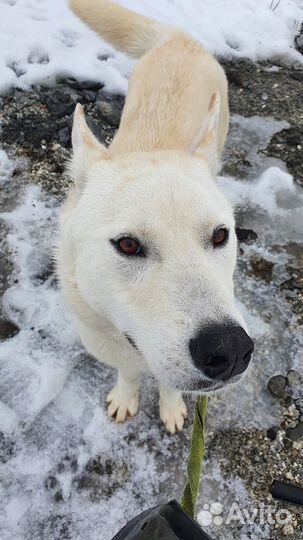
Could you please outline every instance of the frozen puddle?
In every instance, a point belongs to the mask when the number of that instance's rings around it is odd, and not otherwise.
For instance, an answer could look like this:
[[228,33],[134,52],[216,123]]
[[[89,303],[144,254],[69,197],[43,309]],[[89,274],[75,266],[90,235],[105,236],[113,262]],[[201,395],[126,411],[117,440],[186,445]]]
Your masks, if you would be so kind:
[[[254,179],[271,166],[276,166],[286,171],[286,167],[283,161],[275,158],[268,157],[262,152],[266,147],[272,136],[283,129],[291,127],[286,121],[278,121],[271,118],[262,118],[255,116],[247,118],[236,114],[231,116],[228,139],[224,152],[224,165],[225,175],[229,174],[229,170],[233,170],[233,174],[239,175],[244,180]],[[239,164],[240,158],[243,158],[243,170]],[[233,168],[235,168],[234,161],[236,161],[236,174]],[[238,137],[241,132],[241,138]]]
[[[140,413],[133,421],[118,426],[107,418],[104,407],[104,397],[114,383],[114,373],[86,355],[68,319],[51,269],[51,247],[54,239],[58,207],[55,199],[47,195],[34,185],[25,189],[17,208],[2,214],[1,220],[9,230],[7,241],[14,267],[11,286],[5,293],[3,302],[6,315],[17,323],[21,330],[17,336],[0,345],[0,447],[4,462],[0,464],[0,538],[4,540],[59,540],[65,539],[109,540],[120,527],[135,514],[156,503],[179,497],[182,489],[190,429],[175,437],[167,436],[158,421],[156,388],[149,378],[142,389]],[[271,426],[279,417],[279,409],[266,390],[267,379],[275,373],[297,366],[297,351],[303,340],[288,327],[294,318],[290,305],[277,295],[275,287],[252,277],[246,267],[248,257],[258,254],[275,263],[274,272],[277,281],[286,279],[285,262],[293,262],[285,247],[286,241],[298,242],[303,223],[303,195],[285,171],[253,150],[255,172],[243,181],[233,177],[220,177],[220,183],[235,205],[240,227],[252,228],[259,236],[255,243],[241,246],[244,252],[240,257],[237,275],[237,292],[256,342],[255,361],[249,374],[241,385],[211,399],[208,419],[209,445],[216,432],[239,427],[250,429]],[[242,480],[235,478],[226,479],[211,457],[206,464],[203,486],[203,502],[239,499],[244,504],[250,500]],[[253,148],[263,148],[273,133],[285,127],[270,120],[254,119],[250,121],[236,117],[238,133],[232,130],[231,142],[236,145],[250,134]],[[241,533],[232,528],[215,528],[217,540],[253,538],[266,538],[269,531],[247,524]],[[0,173],[8,185],[11,168],[5,157],[1,155]]]

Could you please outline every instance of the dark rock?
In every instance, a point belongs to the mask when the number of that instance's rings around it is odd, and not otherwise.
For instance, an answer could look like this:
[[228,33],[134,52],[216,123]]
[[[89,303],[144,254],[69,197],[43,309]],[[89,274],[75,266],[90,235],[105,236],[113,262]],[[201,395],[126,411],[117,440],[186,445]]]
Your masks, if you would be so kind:
[[267,430],[267,437],[271,440],[273,441],[276,440],[279,431],[279,427],[275,426],[273,426]]
[[108,135],[108,133],[101,128],[103,127],[90,117],[88,115],[86,118],[87,125],[96,137],[100,142],[105,143]]
[[75,88],[77,88],[81,90],[90,90],[97,91],[103,88],[105,86],[100,81],[90,80],[83,80],[81,81],[77,81]]
[[286,431],[286,436],[290,439],[294,441],[296,441],[302,437],[303,435],[303,422],[300,422],[296,427],[292,428],[288,428]]
[[289,76],[295,80],[302,81],[303,83],[303,71],[295,71]]
[[112,126],[117,128],[119,125],[123,106],[120,100],[116,99],[106,99],[103,93],[100,92],[97,94],[96,105],[101,115],[101,118]]
[[86,90],[81,93],[81,94],[85,100],[85,101],[90,102],[95,102],[96,100],[96,92],[92,90]]
[[287,379],[288,383],[290,386],[294,386],[298,385],[302,383],[302,378],[301,374],[294,370],[290,370],[287,375]]
[[11,321],[7,320],[0,320],[0,341],[1,341],[14,337],[19,331],[20,330],[16,324]]
[[69,145],[71,140],[71,136],[70,129],[67,127],[62,127],[58,132],[58,137],[59,141],[63,146],[67,146]]
[[57,78],[57,83],[67,85],[74,89],[79,90],[92,90],[96,91],[100,89],[104,86],[100,81],[90,80],[78,80],[72,77],[68,77],[64,78]]
[[272,278],[274,263],[271,262],[257,255],[255,255],[250,258],[250,262],[253,272],[254,275],[259,279],[265,280],[267,283],[271,283]]
[[230,68],[226,70],[226,75],[229,83],[241,88],[246,87],[247,85],[247,81],[245,81],[242,74],[241,75],[241,71],[236,68],[228,67]]
[[298,145],[302,144],[303,136],[303,127],[302,129],[296,128],[290,127],[292,128],[285,129],[281,131],[276,134],[276,139],[277,143],[283,144],[284,143],[288,145],[289,146],[295,147]]
[[78,88],[79,84],[79,81],[73,77],[65,77],[60,76],[56,77],[56,83],[59,85],[65,85],[69,86],[73,88]]
[[303,127],[291,126],[290,128],[284,129],[273,135],[265,151],[266,155],[281,159],[286,162],[288,171],[294,176],[297,181],[301,184],[303,183],[302,164],[302,155],[303,133]]
[[303,416],[303,398],[300,398],[295,400],[295,404],[297,408]]
[[293,399],[290,395],[286,395],[285,400],[284,398],[284,403],[287,408],[293,405],[294,404],[294,400]]
[[295,37],[295,45],[297,50],[302,54],[303,54],[303,23],[301,23],[301,26],[299,34]]
[[291,452],[293,445],[293,441],[290,439],[286,437],[285,437],[283,441],[283,446],[285,450],[287,453]]
[[251,242],[255,241],[258,237],[257,233],[250,229],[248,229],[237,227],[236,230],[237,237],[240,243],[241,242]]
[[286,390],[287,381],[286,377],[285,377],[281,375],[276,375],[272,377],[271,377],[268,382],[268,388],[271,394],[275,397],[281,398],[285,398],[286,397],[286,393],[285,388]]
[[64,119],[64,125],[65,123],[64,127],[68,127],[70,132],[72,131],[74,115],[73,114],[69,116]]
[[251,448],[250,457],[252,463],[257,463],[255,464],[263,463],[265,462],[265,458],[260,451],[260,448],[258,447],[253,447]]
[[57,89],[45,97],[45,102],[49,111],[56,116],[60,117],[72,114],[75,108],[76,103],[81,102],[81,97],[77,94],[73,92],[69,92],[68,90],[62,91],[61,89]]

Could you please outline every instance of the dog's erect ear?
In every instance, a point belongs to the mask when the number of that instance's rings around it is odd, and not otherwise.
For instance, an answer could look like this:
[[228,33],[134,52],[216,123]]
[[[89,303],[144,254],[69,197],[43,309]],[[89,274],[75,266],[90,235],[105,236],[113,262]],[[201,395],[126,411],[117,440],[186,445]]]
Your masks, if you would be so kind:
[[218,134],[220,110],[220,96],[218,92],[214,92],[209,105],[208,113],[204,122],[193,142],[190,149],[193,154],[205,160],[213,173],[216,174],[218,171],[219,160],[218,147]]
[[96,160],[106,156],[107,150],[96,138],[90,130],[86,123],[82,105],[77,104],[74,114],[72,133],[72,142],[73,154],[70,167],[71,173],[75,182],[81,186],[84,181],[87,168]]

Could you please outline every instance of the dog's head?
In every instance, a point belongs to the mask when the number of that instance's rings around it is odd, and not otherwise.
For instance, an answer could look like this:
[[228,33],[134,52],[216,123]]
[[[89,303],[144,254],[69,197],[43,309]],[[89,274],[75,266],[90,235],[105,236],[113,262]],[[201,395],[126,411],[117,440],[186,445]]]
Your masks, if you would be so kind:
[[76,204],[67,225],[72,244],[76,281],[82,297],[95,312],[107,318],[139,351],[159,381],[185,391],[211,391],[238,380],[248,366],[254,346],[245,329],[245,324],[235,304],[233,292],[233,274],[236,262],[237,242],[232,208],[217,186],[212,168],[217,159],[215,138],[211,120],[199,144],[190,152],[173,151],[123,154],[113,155],[96,140],[85,123],[82,108],[78,105],[73,130],[73,155],[71,171],[75,181]]

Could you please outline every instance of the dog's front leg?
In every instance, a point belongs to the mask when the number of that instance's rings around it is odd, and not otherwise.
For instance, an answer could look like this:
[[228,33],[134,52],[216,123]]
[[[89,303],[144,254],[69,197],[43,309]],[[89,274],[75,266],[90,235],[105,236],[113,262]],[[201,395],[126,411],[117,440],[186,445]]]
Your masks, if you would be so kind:
[[118,380],[116,385],[107,396],[106,402],[108,405],[108,415],[115,418],[117,422],[124,422],[128,416],[133,416],[138,412],[139,402],[139,394],[140,374],[136,373],[132,373],[131,375],[124,370],[118,370]]
[[184,420],[187,416],[187,410],[186,405],[182,397],[182,393],[178,391],[163,385],[160,385],[160,399],[159,401],[160,417],[164,424],[168,432],[173,434],[177,431],[182,431],[184,424]]
[[92,316],[88,319],[89,324],[78,316],[75,320],[80,337],[83,344],[89,353],[93,355],[97,360],[118,369],[118,380],[116,385],[108,395],[106,401],[108,405],[108,415],[115,418],[117,422],[124,422],[128,416],[133,416],[138,412],[139,392],[139,387],[141,375],[146,369],[140,354],[130,344],[125,336],[121,334],[105,319],[98,318],[96,321]]

